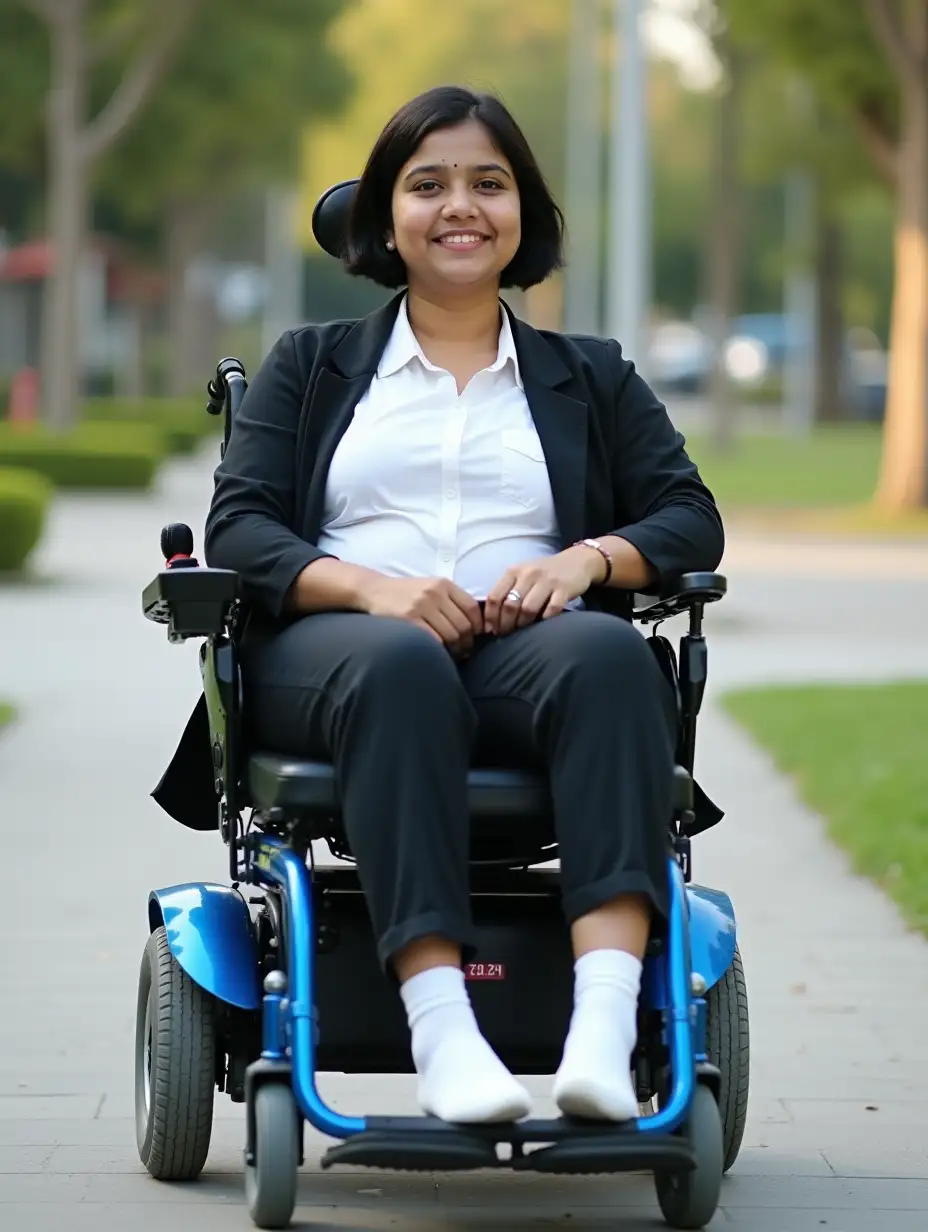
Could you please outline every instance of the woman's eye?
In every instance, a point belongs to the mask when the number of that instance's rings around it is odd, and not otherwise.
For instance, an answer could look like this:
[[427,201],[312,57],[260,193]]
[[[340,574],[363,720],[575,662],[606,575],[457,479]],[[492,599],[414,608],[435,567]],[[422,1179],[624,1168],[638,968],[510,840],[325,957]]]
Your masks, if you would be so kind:
[[414,191],[419,192],[425,190],[431,190],[440,187],[440,184],[436,181],[433,180],[429,181],[423,181],[415,185]]
[[498,181],[491,179],[487,179],[479,181],[477,186],[482,189],[488,189],[492,190],[501,189],[502,185]]

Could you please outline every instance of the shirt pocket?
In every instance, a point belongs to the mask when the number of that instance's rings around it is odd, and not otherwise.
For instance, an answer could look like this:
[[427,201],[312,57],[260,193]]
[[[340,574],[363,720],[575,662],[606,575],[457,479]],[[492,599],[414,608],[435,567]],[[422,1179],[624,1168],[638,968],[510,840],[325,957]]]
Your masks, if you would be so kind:
[[537,433],[529,429],[508,429],[501,432],[502,458],[502,481],[501,488],[503,496],[526,508],[537,508],[550,498],[550,487],[543,450]]

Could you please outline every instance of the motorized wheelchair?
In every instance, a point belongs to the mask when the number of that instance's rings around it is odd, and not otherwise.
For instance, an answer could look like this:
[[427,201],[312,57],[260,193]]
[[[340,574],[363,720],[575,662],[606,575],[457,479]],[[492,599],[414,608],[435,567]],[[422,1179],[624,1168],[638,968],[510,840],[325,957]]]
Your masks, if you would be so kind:
[[[569,1174],[652,1171],[664,1219],[674,1228],[701,1228],[716,1212],[722,1177],[738,1155],[746,1117],[749,1061],[746,988],[729,896],[692,882],[691,841],[695,830],[693,765],[697,719],[706,683],[705,606],[723,597],[727,583],[718,573],[685,574],[664,594],[638,598],[633,618],[656,628],[648,640],[677,696],[679,721],[674,814],[668,820],[669,922],[648,944],[639,1009],[639,1036],[633,1063],[642,1115],[623,1125],[557,1119],[484,1126],[454,1126],[426,1116],[347,1116],[328,1107],[317,1090],[316,1073],[412,1073],[409,1037],[400,999],[379,966],[363,897],[341,822],[332,766],[246,747],[242,717],[248,706],[237,655],[247,605],[235,572],[198,565],[189,528],[175,524],[161,532],[166,566],[143,591],[144,616],[167,627],[170,642],[202,639],[199,657],[211,747],[217,827],[228,848],[230,885],[191,883],[154,890],[148,902],[149,931],[139,982],[135,1073],[137,1138],[141,1160],[158,1179],[193,1179],[207,1161],[215,1089],[245,1104],[245,1190],[252,1219],[259,1228],[286,1227],[294,1209],[305,1122],[338,1141],[321,1157],[323,1169],[338,1165],[435,1172],[490,1168]],[[533,772],[475,767],[469,777],[472,907],[480,949],[465,973],[481,1028],[500,1057],[516,1074],[554,1074],[571,1014],[573,961],[557,893],[556,849],[547,784]],[[247,382],[237,360],[223,360],[209,386],[209,412],[223,416],[226,444]],[[350,182],[330,190],[317,207],[314,223],[323,248],[335,255]],[[689,616],[678,654],[656,626],[679,613]],[[316,867],[312,843],[322,839],[346,864]]]

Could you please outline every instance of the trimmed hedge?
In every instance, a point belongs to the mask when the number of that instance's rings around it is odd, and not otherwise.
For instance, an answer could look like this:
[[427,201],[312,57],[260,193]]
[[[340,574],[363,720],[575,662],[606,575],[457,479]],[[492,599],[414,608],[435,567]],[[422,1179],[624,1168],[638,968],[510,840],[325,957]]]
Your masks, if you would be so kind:
[[168,452],[175,455],[192,453],[204,439],[217,435],[221,430],[221,418],[207,415],[204,396],[203,401],[151,398],[132,400],[109,398],[90,399],[84,404],[83,415],[84,422],[122,422],[147,424],[164,433]]
[[0,465],[36,471],[61,488],[146,489],[151,486],[159,466],[168,451],[165,434],[146,423],[84,423],[65,433],[53,433],[39,425],[27,427],[0,423]]
[[41,539],[52,494],[52,485],[42,475],[26,470],[3,468],[0,472],[0,571],[17,570],[23,567],[32,551]]

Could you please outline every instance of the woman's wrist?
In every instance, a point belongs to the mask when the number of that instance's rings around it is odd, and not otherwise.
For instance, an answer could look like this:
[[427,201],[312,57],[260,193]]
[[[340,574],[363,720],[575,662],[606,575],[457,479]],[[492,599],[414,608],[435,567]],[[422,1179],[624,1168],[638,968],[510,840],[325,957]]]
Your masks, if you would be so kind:
[[610,588],[638,591],[650,586],[657,580],[657,572],[648,560],[629,541],[618,536],[610,535],[599,538],[598,542],[609,555],[612,562],[612,571],[607,583]]

